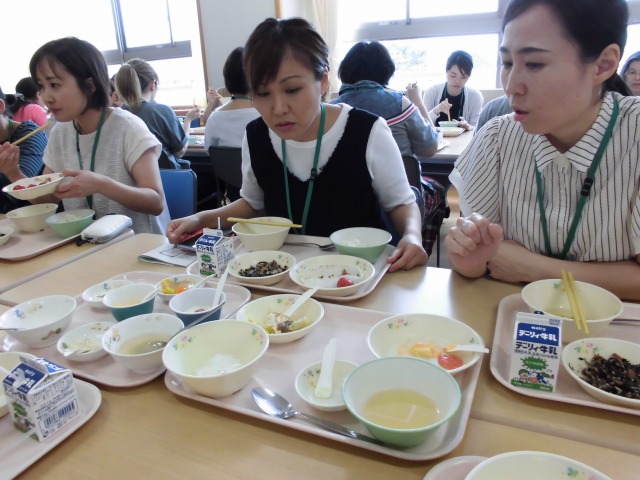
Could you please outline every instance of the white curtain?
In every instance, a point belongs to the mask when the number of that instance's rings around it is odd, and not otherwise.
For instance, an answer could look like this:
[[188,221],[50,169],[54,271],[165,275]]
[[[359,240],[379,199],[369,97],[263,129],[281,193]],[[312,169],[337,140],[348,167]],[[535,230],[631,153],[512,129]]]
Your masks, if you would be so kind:
[[315,26],[327,44],[329,49],[330,85],[328,91],[327,100],[330,99],[329,93],[338,91],[340,83],[337,73],[341,59],[335,57],[338,38],[338,0],[308,0],[308,10],[309,16],[308,20]]

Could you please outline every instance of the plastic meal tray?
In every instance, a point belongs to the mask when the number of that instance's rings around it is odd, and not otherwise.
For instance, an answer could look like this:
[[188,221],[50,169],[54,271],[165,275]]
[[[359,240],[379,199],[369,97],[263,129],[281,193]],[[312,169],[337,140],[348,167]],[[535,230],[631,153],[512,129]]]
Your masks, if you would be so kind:
[[25,470],[30,466],[77,430],[91,418],[99,408],[102,398],[98,388],[81,380],[75,379],[75,383],[80,412],[80,416],[66,425],[42,442],[36,441],[15,429],[9,414],[0,419],[0,478],[13,478]]
[[[490,369],[494,377],[503,385],[509,389],[520,394],[541,399],[580,405],[640,416],[640,410],[601,402],[587,393],[564,369],[561,364],[555,390],[551,392],[544,392],[531,389],[519,388],[511,385],[509,375],[513,329],[516,313],[529,311],[528,307],[522,298],[521,294],[514,294],[506,297],[500,302],[499,306],[490,362]],[[640,342],[640,321],[638,325],[612,324],[602,333],[601,337],[619,338],[633,342]],[[621,317],[632,318],[640,318],[640,305],[623,303],[623,312]]]
[[[396,248],[389,244],[374,264],[375,272],[372,280],[351,295],[340,297],[332,295],[314,295],[315,299],[344,303],[354,301],[370,294],[375,288],[390,267],[386,260]],[[275,293],[281,293],[302,294],[307,290],[294,282],[288,274],[279,282],[272,285],[258,285],[245,283],[229,276],[226,282]],[[335,249],[325,251],[313,245],[289,245],[285,244],[279,249],[294,256],[297,263],[312,257],[324,255],[336,255],[340,253]],[[285,241],[298,243],[311,242],[319,244],[330,244],[330,238],[290,234]],[[197,261],[187,267],[187,273],[199,275],[199,265]],[[236,257],[249,252],[244,246],[240,245],[235,252]]]
[[295,419],[285,420],[269,416],[260,411],[253,401],[250,392],[255,386],[264,386],[281,394],[292,403],[297,410],[310,413],[336,422],[354,430],[367,434],[366,428],[347,411],[327,412],[314,409],[296,394],[294,383],[297,373],[307,366],[322,359],[324,347],[332,337],[337,337],[337,350],[336,359],[349,361],[360,364],[375,358],[366,345],[366,337],[369,330],[375,323],[394,314],[339,305],[323,303],[325,314],[319,325],[299,340],[284,344],[271,344],[248,385],[228,397],[213,399],[196,394],[168,371],[165,375],[165,384],[174,394],[225,409],[294,429],[405,460],[424,461],[440,457],[452,451],[462,440],[465,430],[482,362],[482,358],[475,365],[455,376],[461,388],[462,395],[460,407],[450,421],[443,425],[425,442],[417,446],[405,449],[379,445],[339,435]]
[[20,231],[10,219],[0,220],[0,226],[8,226],[14,228],[14,233],[4,246],[0,246],[0,259],[10,261],[19,261],[28,259],[36,256],[75,240],[78,235],[66,238],[63,238],[58,235],[49,227],[41,231],[28,233]]
[[[141,385],[150,381],[157,377],[165,371],[164,366],[154,372],[145,374],[137,373],[130,370],[118,363],[109,355],[91,362],[82,362],[70,361],[57,351],[56,344],[43,348],[31,348],[7,334],[0,342],[0,350],[26,352],[48,359],[56,363],[71,369],[74,375],[104,385],[114,387],[129,387]],[[70,330],[84,323],[102,321],[115,321],[109,309],[105,307],[95,307],[82,299],[82,294],[75,297],[77,304],[71,323],[65,332]],[[250,300],[251,294],[246,288],[236,285],[226,284],[223,290],[227,296],[227,300],[221,312],[221,318],[227,318]],[[120,275],[114,278],[130,277],[132,281],[155,283],[171,275],[170,273],[150,272],[141,271]],[[155,300],[154,313],[172,313],[167,302],[158,296]],[[216,286],[213,277],[211,285],[207,282],[207,286]]]

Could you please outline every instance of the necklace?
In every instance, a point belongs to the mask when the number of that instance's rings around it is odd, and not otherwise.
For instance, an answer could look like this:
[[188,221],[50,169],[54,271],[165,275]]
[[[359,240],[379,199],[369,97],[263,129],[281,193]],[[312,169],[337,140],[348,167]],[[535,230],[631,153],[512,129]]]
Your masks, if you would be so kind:
[[231,98],[231,100],[241,99],[244,100],[251,100],[251,97],[246,95],[232,95]]
[[582,213],[594,182],[596,171],[611,137],[612,131],[619,113],[618,101],[614,98],[613,112],[602,141],[587,172],[587,175],[581,188],[580,198],[562,251],[558,256],[552,253],[543,197],[544,195],[541,175],[534,157],[533,160],[536,180],[538,204],[541,218],[541,223],[545,244],[546,256],[562,259],[565,259],[574,240],[576,231],[581,219]]
[[[95,159],[100,136],[101,130],[105,120],[106,116],[107,109],[106,108],[102,110],[99,121],[95,137],[92,151],[90,167],[90,171],[93,172],[95,167]],[[80,169],[83,170],[83,163],[79,145],[79,132],[76,127],[76,145],[77,153]],[[93,203],[92,200],[92,194],[87,197],[89,208],[92,208]]]
[[[302,226],[301,233],[305,235],[309,207],[312,195],[315,179],[317,176],[317,167],[319,159],[319,155],[323,136],[325,121],[325,107],[321,102],[320,106],[321,110],[321,117],[316,142],[313,165],[310,172],[309,184],[306,197],[301,224]],[[291,205],[286,159],[286,143],[284,139],[281,139],[281,143],[285,184],[286,199],[289,218],[293,221],[293,217]]]

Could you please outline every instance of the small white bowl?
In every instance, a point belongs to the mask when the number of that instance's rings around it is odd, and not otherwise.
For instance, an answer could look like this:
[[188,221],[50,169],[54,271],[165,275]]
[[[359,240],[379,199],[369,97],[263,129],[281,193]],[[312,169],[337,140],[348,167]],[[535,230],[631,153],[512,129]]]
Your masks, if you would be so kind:
[[7,243],[13,234],[14,233],[14,229],[10,227],[6,226],[0,226],[0,246],[1,246]]
[[203,279],[202,276],[190,274],[180,274],[178,275],[170,276],[163,279],[156,283],[156,287],[158,290],[158,295],[164,300],[168,302],[177,295],[194,287],[197,283]]
[[102,346],[102,337],[107,330],[117,323],[100,321],[84,324],[69,331],[58,340],[57,345],[57,349],[60,354],[65,355],[67,359],[79,362],[90,362],[106,356],[107,353]]
[[58,205],[51,203],[30,205],[10,211],[6,214],[7,218],[11,219],[19,230],[26,233],[32,233],[41,231],[47,228],[46,220],[49,216],[53,215],[58,207]]
[[569,478],[595,480],[612,480],[608,476],[583,463],[567,457],[540,451],[514,451],[500,454],[489,458],[483,461],[471,470],[464,480],[490,480],[507,479],[530,480],[565,480]]
[[[347,255],[323,255],[309,258],[298,263],[290,270],[290,277],[295,283],[307,289],[318,287],[317,295],[322,295],[340,297],[351,295],[373,279],[375,268],[370,262],[361,258]],[[338,287],[338,281],[342,278],[346,278],[354,282],[351,286]]]
[[[146,374],[155,372],[163,368],[162,357],[163,349],[144,352],[144,349],[140,350],[140,346],[149,342],[158,341],[169,341],[184,325],[182,321],[174,315],[161,313],[150,313],[129,318],[110,327],[102,337],[102,348],[119,363],[125,367],[137,373]],[[140,351],[144,353],[135,353]]]
[[219,320],[219,321],[200,324],[183,332],[171,340],[162,353],[162,360],[166,368],[180,379],[197,394],[214,398],[228,396],[244,387],[249,382],[261,359],[266,352],[269,344],[268,334],[259,326],[238,320]]
[[[25,352],[0,352],[0,378],[3,379],[21,362],[20,357],[21,356],[31,359],[37,358],[36,356]],[[8,413],[9,409],[3,387],[0,390],[0,418]]]
[[[282,280],[289,272],[291,268],[295,265],[296,261],[294,256],[285,252],[277,251],[257,251],[238,256],[232,260],[228,265],[229,275],[237,281],[245,284],[262,285],[272,285]],[[246,271],[244,275],[241,272],[248,270],[254,270],[258,267],[260,262],[269,263],[274,262],[283,269],[279,273],[257,276],[249,276]],[[255,273],[252,275],[259,275],[259,273]]]
[[309,299],[295,311],[291,319],[293,321],[303,321],[306,326],[290,332],[278,333],[269,333],[271,330],[264,326],[268,323],[269,313],[281,314],[295,302],[301,296],[294,294],[279,294],[259,298],[248,303],[238,312],[237,316],[239,320],[244,320],[259,325],[266,330],[271,344],[290,343],[303,337],[319,324],[323,317],[324,313],[323,307],[319,302],[312,298]]
[[[466,324],[452,318],[424,313],[409,313],[395,315],[382,320],[377,323],[369,330],[366,341],[372,353],[378,358],[383,357],[411,356],[411,347],[418,342],[434,345],[434,357],[416,356],[431,363],[438,364],[437,351],[451,344],[474,344],[484,346],[483,340],[478,333]],[[463,365],[447,371],[453,375],[472,367],[481,357],[482,353],[457,351],[453,353],[462,359]]]
[[[285,227],[257,224],[241,223],[237,223],[232,226],[232,230],[237,236],[245,247],[250,251],[262,251],[266,250],[270,251],[277,250],[282,246],[289,232],[290,227]],[[272,221],[282,223],[293,223],[290,219],[279,217],[258,217],[254,220],[259,220]]]
[[220,319],[223,307],[226,302],[226,293],[222,292],[218,305],[214,306],[212,304],[215,297],[216,288],[200,288],[188,290],[174,296],[169,303],[169,307],[173,312],[177,316],[188,326],[197,321],[199,323],[208,322]]
[[562,343],[569,343],[583,337],[599,337],[609,325],[613,319],[621,315],[623,308],[621,300],[609,291],[595,285],[579,281],[575,282],[576,290],[584,309],[589,333],[577,329],[576,323],[571,316],[571,308],[566,294],[561,279],[546,279],[530,283],[522,289],[522,298],[532,311],[540,310],[549,315],[559,318],[562,322]]
[[55,344],[70,323],[76,304],[75,298],[64,295],[51,295],[36,298],[22,303],[3,313],[0,317],[0,327],[7,328],[18,327],[22,330],[6,331],[9,335],[32,348],[42,348]]
[[584,338],[572,342],[563,348],[561,359],[564,368],[586,392],[602,402],[631,408],[640,409],[640,399],[632,399],[604,391],[590,384],[582,378],[581,372],[586,366],[586,362],[591,360],[597,354],[607,359],[614,353],[626,359],[633,364],[640,364],[640,344],[613,338]]
[[90,304],[94,307],[99,307],[108,308],[104,305],[103,300],[104,296],[110,291],[122,287],[122,286],[132,284],[133,282],[123,279],[110,279],[92,286],[88,288],[82,293],[82,300]]
[[45,195],[50,194],[55,192],[59,184],[64,178],[61,173],[51,173],[29,178],[21,179],[7,186],[3,187],[2,191],[20,200],[30,200]]
[[333,367],[332,386],[332,395],[328,398],[320,398],[315,395],[315,390],[321,371],[321,362],[315,363],[306,367],[299,372],[295,380],[295,389],[299,396],[310,405],[315,408],[322,411],[338,411],[346,409],[342,392],[344,380],[358,365],[354,363],[341,360],[336,360]]

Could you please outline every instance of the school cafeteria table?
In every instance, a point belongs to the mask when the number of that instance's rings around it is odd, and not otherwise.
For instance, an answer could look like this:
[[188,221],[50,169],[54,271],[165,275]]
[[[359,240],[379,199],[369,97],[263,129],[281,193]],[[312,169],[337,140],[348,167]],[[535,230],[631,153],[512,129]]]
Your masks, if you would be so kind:
[[[475,398],[463,440],[453,451],[444,457],[429,461],[409,462],[305,433],[174,395],[166,388],[162,377],[138,387],[119,389],[100,386],[103,398],[101,408],[85,425],[23,473],[19,478],[174,478],[178,475],[191,478],[340,479],[422,479],[430,469],[446,458],[465,455],[490,456],[513,450],[542,450],[571,457],[588,464],[619,480],[637,478],[640,460],[627,444],[637,445],[638,417],[588,408],[566,408],[555,402],[533,399],[508,391],[490,376],[488,356],[484,361]],[[387,274],[371,294],[347,305],[355,307],[393,312],[424,311],[456,317],[475,328],[491,349],[498,304],[503,297],[518,292],[521,288],[487,279],[468,280],[447,269],[417,268],[410,271]],[[77,295],[88,286],[114,274],[135,270],[180,271],[176,268],[137,262],[137,256],[165,242],[163,237],[144,234],[130,238],[55,270],[3,294],[3,301],[13,303],[28,298],[33,291],[53,291]],[[290,398],[300,409],[309,410],[300,399]]]
[[444,141],[448,144],[443,148],[437,151],[433,157],[425,158],[419,158],[422,168],[422,174],[431,177],[438,181],[447,189],[450,185],[448,176],[453,169],[454,163],[458,157],[465,149],[469,144],[473,138],[474,131],[466,131],[455,137],[444,137]]

